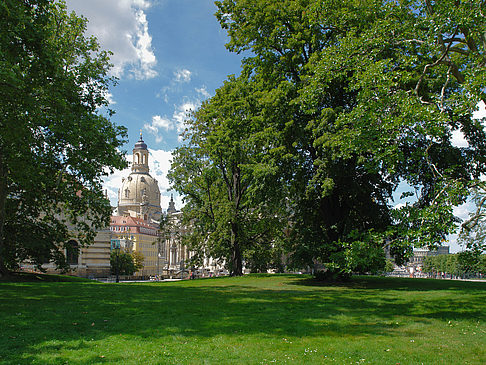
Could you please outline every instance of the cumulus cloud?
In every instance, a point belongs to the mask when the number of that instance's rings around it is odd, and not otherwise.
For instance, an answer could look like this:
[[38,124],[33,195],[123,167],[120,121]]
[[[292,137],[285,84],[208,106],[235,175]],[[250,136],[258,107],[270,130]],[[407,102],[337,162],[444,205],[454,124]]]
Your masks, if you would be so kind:
[[105,95],[106,100],[107,100],[109,105],[113,105],[117,103],[116,102],[113,97],[113,94],[109,92],[106,92]]
[[145,123],[143,128],[156,137],[156,142],[158,143],[162,142],[163,139],[158,130],[165,129],[166,132],[172,129],[173,129],[173,123],[170,119],[163,117],[159,115],[154,115],[152,119],[151,123]]
[[157,61],[152,48],[152,38],[149,32],[148,22],[144,11],[149,8],[151,2],[144,0],[85,0],[81,1],[67,0],[68,11],[74,10],[78,15],[82,15],[89,20],[87,33],[97,37],[103,49],[109,50],[113,52],[111,60],[114,66],[111,71],[114,76],[121,77],[126,76],[138,79],[148,79],[157,76],[155,68]]
[[456,147],[469,147],[469,144],[464,135],[462,131],[458,130],[454,130],[452,133],[451,144]]
[[186,122],[185,122],[189,117],[191,112],[196,110],[199,106],[200,105],[200,101],[196,101],[198,102],[185,102],[177,107],[175,111],[174,110],[173,118],[175,123],[175,127],[178,133],[180,133],[185,130],[186,126]]
[[186,126],[185,121],[189,118],[189,114],[194,111],[200,106],[201,102],[198,100],[194,101],[186,101],[175,107],[171,118],[166,117],[162,117],[158,115],[153,116],[151,123],[144,123],[144,129],[148,132],[155,136],[156,142],[160,143],[163,139],[162,132],[175,131],[179,134],[185,130]]
[[[117,206],[118,198],[118,190],[121,186],[122,182],[122,178],[128,176],[131,170],[130,167],[128,167],[122,170],[116,170],[110,175],[104,177],[103,189],[105,190],[112,206]],[[131,158],[127,158],[127,156],[125,156],[126,161],[131,161]]]
[[478,104],[478,110],[473,113],[473,117],[476,119],[479,119],[486,118],[486,106],[484,102],[482,101],[481,100]]

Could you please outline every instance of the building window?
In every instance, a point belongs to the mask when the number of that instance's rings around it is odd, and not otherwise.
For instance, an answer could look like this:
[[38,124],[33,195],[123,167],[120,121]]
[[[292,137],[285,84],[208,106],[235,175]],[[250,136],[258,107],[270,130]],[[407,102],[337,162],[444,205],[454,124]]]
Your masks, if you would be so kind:
[[129,189],[125,189],[125,198],[129,198],[129,193],[130,193]]
[[66,259],[68,264],[71,265],[76,265],[78,264],[79,250],[79,246],[77,242],[73,240],[70,240],[66,245]]

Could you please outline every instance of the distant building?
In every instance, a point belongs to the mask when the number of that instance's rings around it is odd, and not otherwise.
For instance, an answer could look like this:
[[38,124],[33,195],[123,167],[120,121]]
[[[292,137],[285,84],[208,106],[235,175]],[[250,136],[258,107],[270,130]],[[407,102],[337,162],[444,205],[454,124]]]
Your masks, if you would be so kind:
[[110,229],[114,239],[122,240],[128,243],[125,247],[128,251],[132,250],[141,253],[144,258],[144,267],[134,275],[141,276],[150,276],[160,274],[160,259],[158,255],[158,245],[159,225],[162,214],[160,203],[161,196],[157,180],[149,174],[149,152],[140,132],[140,138],[135,144],[133,151],[131,172],[128,177],[122,179],[122,185],[118,192],[118,204],[111,219]]
[[[66,260],[70,267],[66,273],[69,275],[91,278],[100,278],[110,276],[110,242],[112,237],[109,227],[98,231],[93,243],[86,247],[81,247],[76,238],[77,233],[73,226],[68,225],[72,238],[68,241],[64,252]],[[52,274],[59,274],[53,261],[42,265],[46,272]],[[24,263],[22,267],[27,270],[35,270],[34,266],[28,263]],[[60,219],[64,219],[61,213]]]
[[[182,276],[187,277],[189,273],[189,261],[193,254],[183,245],[181,239],[187,229],[182,225],[181,218],[182,213],[177,210],[172,195],[167,210],[167,216],[171,227],[164,232],[160,232],[159,226],[163,214],[160,204],[161,196],[157,180],[150,175],[148,165],[149,151],[140,133],[140,138],[136,143],[133,149],[132,166],[130,175],[122,180],[122,185],[118,193],[118,204],[111,218],[110,229],[114,239],[124,240],[129,249],[139,252],[144,256],[144,268],[134,275],[146,277],[156,275],[167,277],[180,277],[182,271]],[[214,260],[204,259],[209,266],[201,269],[200,272],[206,272],[219,270],[219,266],[211,265]]]
[[427,248],[414,248],[413,252],[414,254],[410,261],[409,262],[409,266],[413,266],[417,268],[423,266],[423,264],[424,258],[428,256],[445,255],[449,254],[449,246],[440,246],[435,250],[431,250]]
[[137,217],[125,216],[112,216],[111,218],[110,229],[114,239],[121,239],[130,242],[126,249],[140,252],[144,257],[144,267],[136,275],[142,276],[153,275],[157,275],[157,248],[158,228],[155,224],[150,224],[142,219]]
[[133,150],[133,157],[131,171],[128,177],[122,179],[122,185],[118,192],[118,205],[116,215],[121,216],[129,216],[143,219],[144,221],[157,224],[160,220],[162,215],[162,210],[160,204],[160,192],[157,180],[150,175],[148,166],[149,152],[145,143],[142,138],[142,134],[140,132],[140,139],[136,143]]

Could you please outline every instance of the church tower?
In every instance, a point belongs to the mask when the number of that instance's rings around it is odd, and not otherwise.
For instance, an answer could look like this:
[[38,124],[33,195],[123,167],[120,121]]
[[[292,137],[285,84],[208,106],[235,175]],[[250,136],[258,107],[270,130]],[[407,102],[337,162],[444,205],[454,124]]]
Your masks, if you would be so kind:
[[175,203],[173,199],[173,195],[171,193],[171,199],[169,203],[169,206],[167,210],[167,214],[173,214],[178,212],[176,208],[175,207]]

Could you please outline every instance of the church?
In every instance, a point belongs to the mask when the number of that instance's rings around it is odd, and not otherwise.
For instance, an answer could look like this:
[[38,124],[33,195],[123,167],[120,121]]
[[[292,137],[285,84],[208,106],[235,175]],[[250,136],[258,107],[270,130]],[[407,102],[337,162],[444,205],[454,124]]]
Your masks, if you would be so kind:
[[[163,212],[160,204],[161,196],[157,180],[150,175],[149,166],[149,152],[146,144],[143,140],[142,133],[140,133],[140,138],[135,144],[132,154],[132,162],[130,175],[122,179],[122,184],[118,192],[118,204],[111,219],[110,228],[114,240],[120,240],[122,248],[135,251],[143,255],[144,261],[144,267],[134,275],[141,277],[157,276],[168,276],[180,274],[181,266],[184,270],[189,257],[189,252],[173,239],[170,244],[176,248],[165,250],[167,244],[166,240],[161,238],[159,227]],[[172,199],[166,214],[174,214],[178,212]],[[175,252],[175,255],[166,255],[165,252]]]
[[[140,138],[135,144],[132,154],[132,161],[131,172],[128,177],[122,179],[122,185],[118,192],[118,204],[111,219],[110,230],[112,234],[112,239],[119,240],[124,245],[126,249],[136,251],[142,254],[144,258],[144,267],[134,275],[142,277],[156,276],[163,277],[187,277],[191,269],[189,261],[192,255],[188,248],[181,244],[181,238],[187,228],[181,225],[181,212],[177,210],[172,195],[166,212],[169,225],[162,233],[160,229],[160,222],[164,214],[160,206],[161,196],[157,180],[150,175],[149,166],[149,151],[140,132]],[[217,274],[222,270],[214,260],[206,259],[204,268],[199,268],[198,273],[202,276]]]

